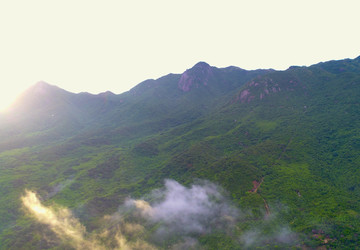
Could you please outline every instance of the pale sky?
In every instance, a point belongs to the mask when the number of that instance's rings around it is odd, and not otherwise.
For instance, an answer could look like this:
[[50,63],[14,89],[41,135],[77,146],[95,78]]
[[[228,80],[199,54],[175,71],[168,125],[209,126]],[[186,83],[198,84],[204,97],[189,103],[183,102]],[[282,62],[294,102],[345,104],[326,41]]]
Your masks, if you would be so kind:
[[181,73],[201,60],[217,67],[236,66],[246,69],[269,68],[284,70],[292,65],[308,65],[334,59],[354,58],[360,55],[360,0],[350,0],[261,0],[238,1],[186,0],[133,0],[129,1],[115,0],[0,0],[0,108],[4,107],[18,94],[37,82],[42,80],[72,92],[83,92],[97,93],[109,90],[117,94],[128,90],[142,81],[151,78],[155,79],[170,73]]

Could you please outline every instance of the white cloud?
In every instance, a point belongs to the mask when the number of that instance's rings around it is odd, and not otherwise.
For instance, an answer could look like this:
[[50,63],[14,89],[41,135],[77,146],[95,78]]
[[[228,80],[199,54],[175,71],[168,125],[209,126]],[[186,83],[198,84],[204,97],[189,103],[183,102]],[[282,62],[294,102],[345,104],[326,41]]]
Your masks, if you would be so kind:
[[[229,200],[223,195],[224,191],[218,186],[212,183],[205,181],[186,187],[173,180],[166,180],[163,188],[155,190],[144,199],[128,199],[124,204],[120,205],[118,212],[111,215],[105,215],[99,223],[99,228],[91,232],[87,232],[85,228],[78,219],[74,217],[69,209],[58,206],[45,206],[34,192],[26,191],[21,200],[28,213],[40,223],[46,225],[65,243],[77,249],[155,249],[165,243],[172,249],[198,249],[202,247],[195,237],[209,235],[213,233],[225,235],[244,248],[251,249],[260,246],[278,244],[285,247],[296,246],[299,242],[299,235],[291,230],[289,226],[281,219],[280,212],[285,208],[272,209],[272,213],[261,220],[257,217],[254,221],[249,221],[253,215],[241,211],[233,206]],[[240,229],[239,223],[246,223],[246,229]]]
[[[196,247],[198,242],[191,236],[210,233],[214,230],[231,231],[234,227],[234,223],[239,213],[222,194],[222,190],[217,186],[209,182],[204,182],[187,188],[172,180],[165,180],[165,188],[154,190],[148,198],[153,199],[151,203],[141,200],[128,200],[125,204],[120,206],[119,212],[104,217],[104,228],[89,233],[76,217],[72,215],[71,211],[66,208],[57,206],[46,206],[42,204],[38,196],[33,191],[25,191],[25,195],[21,199],[26,211],[40,223],[46,225],[61,239],[77,249],[107,249],[110,245],[116,248],[139,249],[154,249],[157,243],[161,245],[164,241],[176,236],[176,241],[172,243],[175,250],[185,246]],[[155,227],[157,229],[154,234],[149,232]],[[143,221],[139,220],[138,214],[142,217]]]
[[173,180],[166,180],[164,189],[155,190],[152,194],[150,199],[155,200],[150,204],[148,203],[144,204],[144,201],[132,200],[127,203],[135,206],[141,213],[144,217],[155,223],[161,223],[157,232],[158,236],[168,236],[176,233],[184,236],[195,233],[209,233],[215,229],[220,229],[231,228],[235,219],[239,216],[239,212],[221,193],[221,189],[217,186],[209,182],[205,182],[198,185],[193,185],[189,188],[185,187]]

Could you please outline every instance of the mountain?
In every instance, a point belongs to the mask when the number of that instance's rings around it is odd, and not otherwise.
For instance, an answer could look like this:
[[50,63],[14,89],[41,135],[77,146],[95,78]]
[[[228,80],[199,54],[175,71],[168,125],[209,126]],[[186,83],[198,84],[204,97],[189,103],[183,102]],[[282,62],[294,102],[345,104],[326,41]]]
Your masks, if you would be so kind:
[[[360,57],[353,59],[325,62],[306,67],[291,67],[286,71],[264,70],[247,71],[236,67],[216,68],[201,61],[181,74],[170,74],[155,80],[146,80],[127,92],[117,95],[107,92],[96,95],[86,93],[74,94],[43,82],[38,83],[23,93],[8,114],[3,115],[0,130],[0,187],[0,249],[76,248],[80,246],[114,248],[120,244],[115,238],[120,235],[128,248],[207,248],[211,249],[276,248],[357,248],[360,228],[359,133]],[[40,219],[26,209],[25,189],[36,192],[48,208],[52,218],[61,218],[56,223],[47,221],[48,216]],[[136,215],[126,204],[149,209]],[[78,232],[77,238],[65,233],[64,222],[74,232]],[[174,217],[175,211],[182,217]]]
[[[25,140],[27,144],[32,144],[34,140],[38,143],[52,141],[56,139],[63,139],[81,132],[97,133],[100,129],[122,131],[127,135],[141,133],[143,135],[178,125],[197,118],[207,112],[211,112],[212,108],[223,103],[223,95],[241,86],[252,77],[266,73],[266,70],[248,71],[236,68],[232,70],[215,68],[208,65],[208,72],[212,75],[209,79],[211,83],[188,93],[180,87],[185,81],[183,76],[191,75],[188,81],[194,81],[198,75],[199,63],[192,68],[186,71],[181,75],[168,75],[156,80],[148,80],[141,83],[128,92],[118,95],[108,92],[95,95],[87,93],[74,94],[44,82],[40,82],[31,87],[22,94],[9,113],[8,117],[4,117],[5,123],[4,129],[9,128],[11,129],[1,134],[12,134],[11,140],[14,136],[20,137],[19,141],[24,144],[24,136],[28,137],[29,133],[37,135]],[[9,143],[7,140],[4,147],[8,147]],[[152,117],[155,111],[157,117]]]

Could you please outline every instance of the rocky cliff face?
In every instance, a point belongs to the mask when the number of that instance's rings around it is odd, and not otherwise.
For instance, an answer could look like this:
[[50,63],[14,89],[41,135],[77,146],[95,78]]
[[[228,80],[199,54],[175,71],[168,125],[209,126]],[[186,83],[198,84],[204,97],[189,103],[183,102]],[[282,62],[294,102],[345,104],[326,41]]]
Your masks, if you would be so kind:
[[182,90],[186,92],[195,87],[197,88],[202,85],[207,85],[209,82],[214,76],[213,67],[212,67],[208,64],[204,62],[199,62],[192,68],[185,71],[182,75],[178,83],[178,87]]

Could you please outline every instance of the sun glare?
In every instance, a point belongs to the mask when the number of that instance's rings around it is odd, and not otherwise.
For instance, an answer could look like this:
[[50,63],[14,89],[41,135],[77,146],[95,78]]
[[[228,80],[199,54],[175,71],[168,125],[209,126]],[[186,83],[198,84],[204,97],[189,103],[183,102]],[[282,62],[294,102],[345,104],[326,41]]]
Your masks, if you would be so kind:
[[6,90],[1,91],[0,96],[0,112],[6,112],[11,105],[12,105],[16,98],[19,94],[21,91],[22,90],[18,91],[14,90],[15,91],[11,91],[4,89]]

